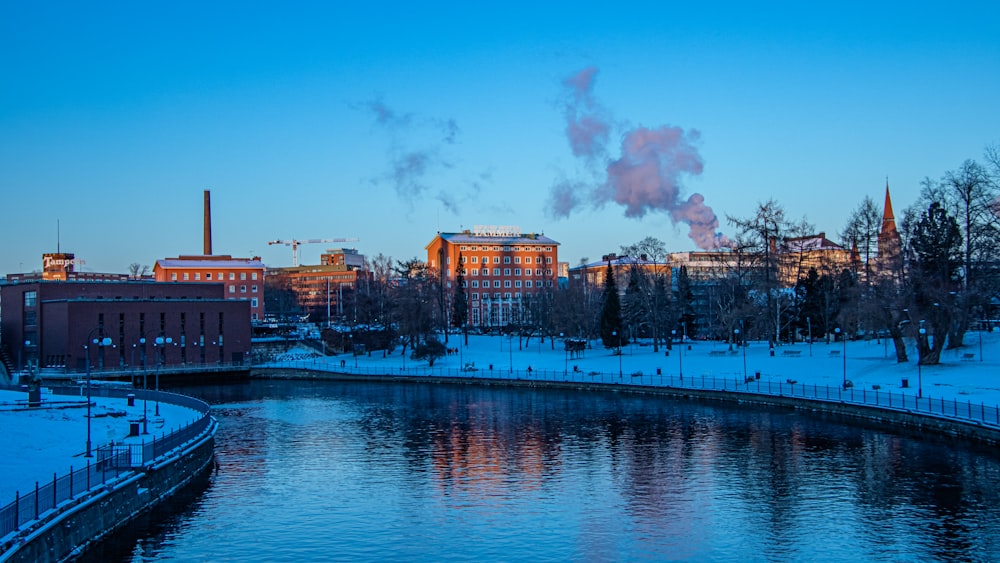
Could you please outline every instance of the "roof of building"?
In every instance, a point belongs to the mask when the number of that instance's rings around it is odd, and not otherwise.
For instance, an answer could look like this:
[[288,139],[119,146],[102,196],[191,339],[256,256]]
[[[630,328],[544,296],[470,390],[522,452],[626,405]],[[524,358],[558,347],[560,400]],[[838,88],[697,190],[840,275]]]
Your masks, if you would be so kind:
[[471,231],[466,231],[459,233],[438,233],[438,236],[452,244],[489,244],[512,245],[518,244],[529,245],[558,245],[558,242],[542,234],[534,233],[518,234],[512,233],[508,235],[504,234],[490,235],[492,234],[476,234]]
[[222,268],[237,269],[241,268],[250,269],[261,269],[265,267],[259,257],[249,258],[234,258],[228,255],[193,255],[191,256],[180,256],[176,258],[172,258],[158,259],[154,267],[163,268]]
[[845,250],[842,246],[826,238],[824,231],[815,235],[811,235],[800,237],[786,238],[781,246],[781,250],[785,252],[803,252],[823,250]]
[[663,261],[655,262],[644,257],[633,257],[626,255],[619,256],[614,254],[604,256],[601,260],[585,264],[581,264],[570,268],[571,271],[592,269],[599,267],[606,267],[610,261],[612,267],[637,265],[640,266],[665,267],[667,263]]

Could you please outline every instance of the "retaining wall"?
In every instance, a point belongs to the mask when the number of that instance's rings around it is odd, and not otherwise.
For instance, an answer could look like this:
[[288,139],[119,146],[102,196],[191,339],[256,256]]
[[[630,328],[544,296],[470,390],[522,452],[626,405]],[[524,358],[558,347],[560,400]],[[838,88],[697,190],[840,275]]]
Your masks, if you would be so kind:
[[609,392],[619,392],[676,397],[707,401],[723,401],[813,411],[864,420],[973,441],[993,446],[1000,446],[1000,429],[972,422],[916,413],[908,410],[862,405],[832,400],[828,401],[778,395],[712,390],[703,390],[679,387],[653,387],[636,385],[524,379],[501,379],[421,376],[383,376],[340,374],[331,372],[303,371],[285,368],[269,369],[254,368],[250,377],[286,379],[381,381],[421,383],[489,385],[523,387],[540,387]]
[[88,548],[126,525],[214,467],[214,439],[217,423],[213,420],[210,429],[204,436],[187,447],[124,476],[119,481],[109,482],[104,488],[69,501],[69,506],[62,506],[59,510],[35,523],[31,532],[0,556],[1,562],[50,562],[71,559],[84,553]]

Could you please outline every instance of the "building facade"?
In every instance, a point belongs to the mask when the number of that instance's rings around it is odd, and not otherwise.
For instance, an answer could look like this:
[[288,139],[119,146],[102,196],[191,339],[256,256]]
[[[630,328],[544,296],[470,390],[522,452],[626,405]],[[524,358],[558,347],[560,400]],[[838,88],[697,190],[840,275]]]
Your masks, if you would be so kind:
[[153,275],[156,282],[186,282],[218,284],[222,285],[225,299],[250,302],[249,320],[262,320],[264,316],[264,266],[259,257],[247,258],[234,258],[228,255],[190,255],[156,260]]
[[293,312],[308,316],[308,322],[322,322],[331,323],[335,319],[343,319],[351,314],[349,306],[345,309],[345,302],[351,302],[360,282],[371,279],[371,274],[365,268],[365,258],[355,249],[335,249],[321,255],[321,264],[267,269],[268,286],[278,291],[287,291],[293,296],[294,304],[282,304],[276,300],[274,304],[268,304],[267,316],[281,317]]
[[439,273],[445,292],[452,295],[456,287],[459,268],[464,269],[465,289],[468,298],[470,326],[492,328],[523,322],[531,301],[544,292],[555,290],[558,280],[558,242],[539,233],[521,233],[520,229],[511,227],[479,227],[457,233],[438,233],[426,247],[428,266]]
[[249,301],[224,299],[221,284],[187,283],[166,284],[147,281],[108,282],[41,281],[3,284],[0,288],[0,301],[3,305],[0,321],[5,357],[18,359],[14,367],[19,369],[31,362],[46,372],[85,372],[89,363],[92,369],[125,369],[143,366],[188,366],[214,364],[248,364],[251,340]]

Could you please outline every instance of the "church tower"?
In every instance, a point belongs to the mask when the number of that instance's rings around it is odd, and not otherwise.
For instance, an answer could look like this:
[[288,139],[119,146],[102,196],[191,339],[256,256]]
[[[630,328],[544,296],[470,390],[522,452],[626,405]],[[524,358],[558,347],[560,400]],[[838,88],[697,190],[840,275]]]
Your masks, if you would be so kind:
[[902,272],[902,251],[901,238],[896,226],[891,200],[888,182],[887,179],[886,184],[884,210],[881,230],[877,238],[878,247],[877,266],[878,278],[895,278]]

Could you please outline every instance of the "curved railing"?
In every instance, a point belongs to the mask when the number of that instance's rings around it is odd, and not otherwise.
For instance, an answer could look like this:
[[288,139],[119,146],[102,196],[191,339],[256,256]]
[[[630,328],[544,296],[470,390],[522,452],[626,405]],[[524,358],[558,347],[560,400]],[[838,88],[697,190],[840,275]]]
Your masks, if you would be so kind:
[[318,359],[274,362],[254,367],[260,368],[299,369],[353,375],[408,377],[425,377],[552,382],[592,384],[625,385],[640,387],[682,389],[711,392],[725,392],[761,396],[786,397],[897,410],[1000,429],[1000,406],[940,397],[923,396],[878,389],[868,389],[800,383],[793,380],[774,381],[738,374],[728,377],[701,375],[680,377],[676,374],[617,373],[569,370],[469,369],[414,367],[388,370],[367,367],[335,366]]
[[[64,504],[135,470],[194,440],[199,439],[211,429],[213,423],[208,404],[192,397],[171,393],[131,389],[91,387],[91,396],[127,399],[129,394],[138,399],[154,400],[194,409],[202,414],[198,419],[169,433],[164,433],[143,444],[110,444],[97,447],[92,461],[88,459],[85,467],[75,469],[71,466],[65,475],[53,474],[51,481],[36,482],[34,489],[23,494],[19,490],[15,495],[14,501],[0,508],[0,555],[6,550],[8,536],[15,533]],[[52,395],[86,397],[85,387],[66,386],[51,388]]]

